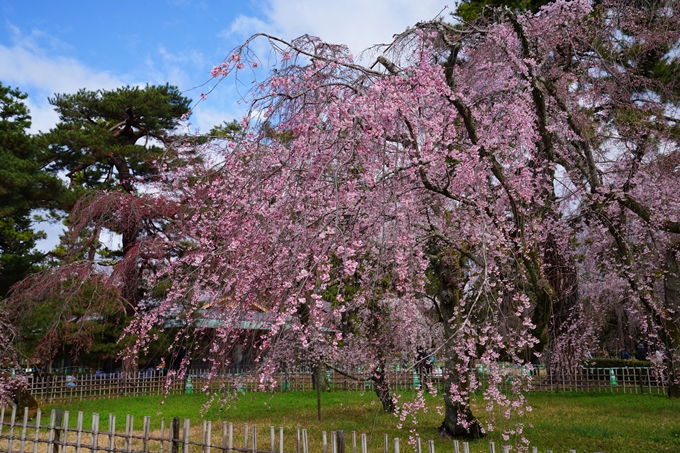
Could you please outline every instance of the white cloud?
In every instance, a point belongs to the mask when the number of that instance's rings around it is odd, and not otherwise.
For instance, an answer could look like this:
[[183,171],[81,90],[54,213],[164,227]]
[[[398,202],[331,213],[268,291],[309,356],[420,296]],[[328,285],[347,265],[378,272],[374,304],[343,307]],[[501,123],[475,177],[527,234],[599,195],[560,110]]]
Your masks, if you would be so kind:
[[393,35],[400,33],[417,22],[433,19],[441,12],[445,5],[439,0],[332,0],[328,1],[308,0],[270,0],[263,12],[268,19],[267,23],[255,18],[241,16],[232,23],[228,34],[247,32],[251,34],[264,31],[273,33],[284,39],[289,40],[305,34],[317,36],[330,43],[347,45],[355,56],[372,45],[391,42]]
[[[214,62],[208,60],[201,51],[193,50],[185,50],[177,52],[173,52],[162,46],[157,48],[157,53],[160,58],[160,63],[155,62],[152,58],[147,58],[146,63],[147,82],[160,84],[169,83],[178,87],[183,90],[191,90],[197,83],[187,71],[187,68],[209,68]],[[205,75],[205,81],[210,78],[208,71],[207,69]]]
[[268,32],[271,27],[272,26],[257,18],[241,15],[232,22],[228,31],[226,30],[217,35],[223,38],[231,38],[233,34],[238,37],[245,38],[259,32]]
[[7,47],[0,45],[0,79],[8,83],[24,86],[30,86],[36,89],[53,93],[72,93],[81,88],[96,89],[110,89],[123,85],[119,79],[106,71],[96,71],[88,68],[76,60],[65,57],[46,56],[34,50],[20,46]]
[[191,118],[192,128],[201,133],[207,133],[213,126],[220,125],[224,122],[229,122],[234,119],[240,120],[244,113],[244,111],[239,111],[235,108],[228,108],[227,103],[223,103],[223,106],[214,106],[210,103],[204,103],[195,111]]
[[10,85],[30,94],[27,104],[34,122],[30,132],[46,131],[55,125],[58,118],[47,98],[57,93],[73,93],[82,88],[93,89],[112,89],[125,84],[119,78],[105,71],[96,71],[71,58],[55,56],[48,56],[33,45],[25,45],[17,44],[10,47],[0,45],[0,79],[5,85]]
[[191,50],[175,53],[169,51],[164,47],[160,45],[158,51],[162,58],[164,63],[188,65],[205,66],[207,63],[206,59],[201,52],[195,50]]
[[32,120],[32,125],[29,131],[30,133],[47,132],[59,121],[58,115],[51,104],[47,101],[47,97],[40,99],[36,99],[29,97],[26,101],[26,106],[28,107]]

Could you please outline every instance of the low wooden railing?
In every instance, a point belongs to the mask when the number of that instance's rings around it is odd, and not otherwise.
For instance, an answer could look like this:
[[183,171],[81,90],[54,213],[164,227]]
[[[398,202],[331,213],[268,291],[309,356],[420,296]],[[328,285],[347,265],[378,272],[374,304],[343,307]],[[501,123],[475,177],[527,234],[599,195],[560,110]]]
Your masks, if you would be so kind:
[[[144,417],[142,431],[134,431],[134,416],[126,415],[124,431],[117,431],[116,415],[108,415],[108,429],[100,430],[100,414],[92,413],[91,418],[91,429],[85,428],[83,412],[78,412],[76,428],[69,427],[69,411],[52,410],[46,421],[39,409],[31,423],[28,408],[21,411],[3,406],[0,410],[0,453],[181,453],[263,453],[310,453],[309,432],[305,429],[298,428],[292,433],[287,433],[292,439],[284,437],[284,428],[271,426],[266,430],[258,432],[257,426],[244,424],[240,443],[236,437],[233,423],[222,422],[214,425],[211,421],[203,421],[201,425],[193,427],[189,419],[180,420],[177,416],[168,423],[162,418],[159,430],[151,431],[151,417]],[[326,431],[315,434],[321,437],[319,453],[369,453],[367,435],[354,432],[348,433],[341,430],[330,432],[330,439]],[[401,446],[399,438],[390,439],[384,434],[381,453],[400,453]],[[415,453],[435,453],[435,443],[431,440],[424,442],[418,436],[414,446]],[[453,440],[451,445],[453,453],[470,453],[469,443]],[[494,442],[489,442],[489,453],[497,453]],[[509,445],[499,447],[503,453],[512,451]],[[532,453],[538,453],[537,447],[531,447]]]
[[[52,404],[87,399],[109,399],[124,396],[138,396],[210,391],[247,392],[257,390],[260,384],[259,375],[252,373],[231,373],[209,378],[203,373],[198,372],[190,373],[191,380],[170,378],[161,372],[155,371],[142,374],[118,374],[108,377],[91,375],[29,377],[29,392],[42,404]],[[530,378],[533,391],[570,391],[662,394],[666,392],[665,379],[655,369],[647,367],[583,368],[576,372],[554,372],[508,367],[500,384],[502,390],[510,390],[513,379]],[[396,392],[411,391],[427,382],[441,392],[444,382],[443,377],[433,374],[423,376],[411,371],[394,371],[387,374],[391,389]],[[368,374],[359,372],[352,373],[363,380],[355,380],[335,372],[328,372],[328,382],[332,390],[355,391],[371,390],[373,385]],[[313,389],[311,374],[306,372],[292,372],[275,375],[278,391],[308,391]],[[486,382],[488,375],[484,369],[476,369],[477,377],[482,382]]]

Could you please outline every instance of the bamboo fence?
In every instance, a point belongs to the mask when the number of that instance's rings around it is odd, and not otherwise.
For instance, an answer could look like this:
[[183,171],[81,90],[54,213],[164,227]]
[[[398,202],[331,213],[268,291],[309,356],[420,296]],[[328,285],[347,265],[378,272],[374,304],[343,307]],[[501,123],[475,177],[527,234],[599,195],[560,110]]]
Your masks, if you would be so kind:
[[[40,404],[52,404],[93,399],[110,399],[125,396],[139,396],[182,393],[187,392],[248,392],[257,390],[260,385],[259,376],[255,373],[232,373],[209,377],[204,372],[196,371],[188,373],[189,379],[178,379],[156,371],[152,373],[120,374],[105,377],[92,374],[88,375],[29,377],[29,391]],[[503,380],[497,385],[504,391],[509,391],[514,379],[530,379],[533,391],[563,391],[662,394],[666,392],[665,380],[655,369],[647,367],[583,368],[576,372],[550,372],[509,367],[503,370]],[[412,371],[392,371],[387,373],[387,378],[393,391],[397,392],[412,391],[427,382],[441,392],[444,385],[444,378],[433,374],[420,376]],[[355,391],[372,390],[373,384],[368,373],[353,373],[360,380],[352,379],[340,373],[328,372],[327,381],[332,390]],[[314,389],[311,374],[306,372],[291,372],[275,375],[278,391],[306,391]],[[481,368],[476,370],[478,379],[484,383],[488,382],[488,372]]]
[[[192,428],[190,420],[176,417],[167,424],[165,418],[161,419],[160,430],[151,432],[151,417],[144,416],[142,432],[134,430],[134,416],[127,415],[123,432],[116,429],[116,417],[111,413],[108,418],[108,429],[100,430],[100,414],[92,413],[90,429],[85,428],[83,413],[78,411],[76,429],[69,428],[69,411],[52,410],[47,420],[43,420],[41,410],[37,411],[33,423],[29,423],[29,411],[25,407],[22,418],[17,419],[17,408],[3,406],[0,410],[0,453],[208,453],[310,453],[309,433],[304,429],[298,428],[285,439],[283,428],[271,426],[260,433],[257,426],[244,424],[241,438],[237,439],[234,424],[225,422],[216,423],[214,427],[211,421],[203,421],[202,426]],[[330,439],[326,431],[321,432],[321,447],[319,453],[368,453],[367,435],[353,431],[346,436],[344,431],[330,431]],[[400,453],[400,438],[390,439],[384,434],[382,453]],[[417,453],[435,453],[435,443],[431,440],[424,442],[417,438],[413,450]],[[453,440],[451,446],[452,453],[470,453],[469,443]],[[497,453],[494,442],[489,442],[489,453]],[[506,445],[499,448],[502,453],[510,453],[511,447]],[[532,447],[532,453],[538,453],[537,447]]]

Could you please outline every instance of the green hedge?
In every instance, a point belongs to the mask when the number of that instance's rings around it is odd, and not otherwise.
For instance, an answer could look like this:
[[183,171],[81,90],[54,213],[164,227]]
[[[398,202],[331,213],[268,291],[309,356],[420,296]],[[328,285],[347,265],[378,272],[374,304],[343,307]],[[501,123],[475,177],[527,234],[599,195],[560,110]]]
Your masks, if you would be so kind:
[[643,361],[632,359],[624,359],[602,358],[593,358],[591,359],[584,359],[583,366],[587,368],[600,368],[623,367],[651,367],[653,362],[649,361]]

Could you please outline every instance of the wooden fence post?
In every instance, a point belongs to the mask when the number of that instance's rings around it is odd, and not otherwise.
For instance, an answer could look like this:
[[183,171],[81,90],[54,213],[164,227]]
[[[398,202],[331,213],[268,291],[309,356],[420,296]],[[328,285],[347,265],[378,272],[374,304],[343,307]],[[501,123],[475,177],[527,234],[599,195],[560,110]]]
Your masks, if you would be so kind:
[[143,445],[142,449],[144,453],[148,453],[150,430],[150,418],[149,416],[145,416],[143,420]]
[[202,428],[201,447],[201,451],[202,453],[206,453],[206,448],[209,443],[206,438],[207,432],[207,420],[204,419],[203,422]]
[[62,451],[64,453],[66,453],[66,449],[68,440],[69,416],[69,411],[64,411],[63,422],[63,433],[61,441]]
[[[20,442],[20,453],[24,453],[26,436],[28,421],[28,409],[29,408],[25,407],[24,412],[22,428]],[[10,449],[7,450],[11,453]]]
[[83,422],[83,412],[79,410],[77,419],[76,442],[76,453],[80,453],[81,449],[82,440]]
[[228,446],[229,448],[229,453],[233,453],[233,423],[229,423],[228,426],[228,431],[229,437],[228,442],[229,442]]
[[226,453],[227,451],[227,422],[223,421],[222,424],[222,446],[221,453]]
[[10,420],[10,425],[8,435],[8,452],[12,452],[12,447],[14,432],[14,428],[16,417],[16,412],[17,408],[16,406],[12,406],[12,412]]
[[165,419],[164,416],[161,420],[160,432],[159,449],[159,453],[164,453],[164,447],[165,423]]
[[276,447],[275,440],[275,428],[274,426],[270,426],[270,451],[273,453],[275,452],[275,445]]
[[[296,447],[296,453],[300,453],[301,451],[301,433],[300,428],[297,428]],[[324,430],[323,434],[324,438],[324,453],[326,453],[325,448],[325,436],[326,434]]]
[[92,413],[92,431],[91,436],[92,442],[91,449],[91,453],[95,453],[97,451],[98,447],[99,424],[99,413]]
[[116,414],[109,414],[109,433],[108,452],[113,453],[115,449],[116,424]]
[[207,425],[207,429],[206,438],[207,436],[205,451],[207,453],[211,453],[211,447],[212,427],[212,422],[208,420]]
[[248,447],[249,427],[248,423],[244,423],[244,441],[243,448],[245,451]]
[[337,453],[345,453],[345,443],[344,430],[338,430],[337,435],[337,441],[338,445],[337,449]]
[[257,453],[257,430],[256,425],[253,425],[252,428],[252,451],[253,453]]
[[128,453],[132,451],[133,436],[134,416],[132,415],[127,415],[126,418],[125,445],[125,449]]
[[189,453],[190,433],[190,419],[184,419],[183,443],[183,453]]
[[53,440],[54,442],[53,449],[53,453],[59,453],[59,444],[61,433],[60,426],[62,422],[63,416],[63,410],[59,408],[56,412],[56,419],[54,425],[55,427],[54,432],[54,436]]
[[39,407],[37,410],[36,416],[35,429],[34,446],[33,453],[38,453],[38,449],[39,433],[41,421],[41,410]]
[[[48,453],[52,453],[53,447],[54,436],[55,430],[54,431],[55,426],[56,412],[53,408],[50,415],[50,419],[48,431],[47,452]],[[3,408],[3,416],[4,414],[4,406]],[[0,427],[1,429],[1,424]]]
[[172,425],[172,442],[171,453],[178,453],[179,447],[179,435],[180,421],[179,417],[174,417]]

